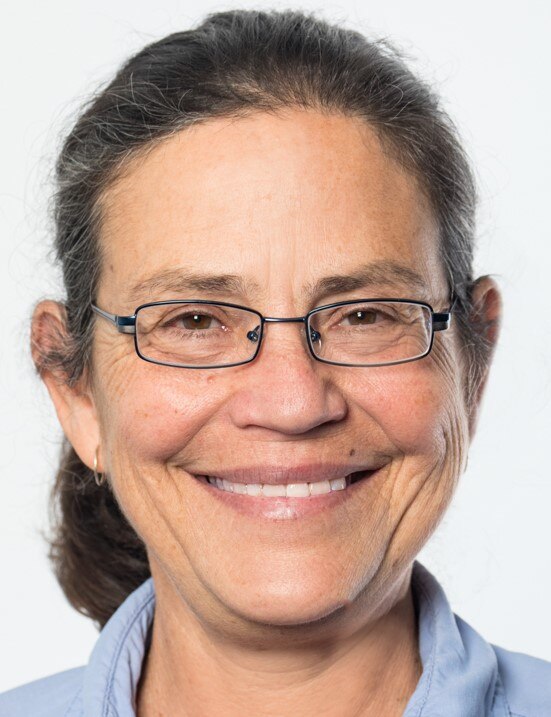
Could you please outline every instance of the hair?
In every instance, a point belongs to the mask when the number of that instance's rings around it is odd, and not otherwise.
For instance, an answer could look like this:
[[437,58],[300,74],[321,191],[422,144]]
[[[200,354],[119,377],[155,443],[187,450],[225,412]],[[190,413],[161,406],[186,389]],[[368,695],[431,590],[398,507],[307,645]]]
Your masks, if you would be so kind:
[[[66,334],[59,337],[56,345],[35,359],[38,371],[60,371],[68,385],[74,385],[90,367],[93,326],[91,308],[101,275],[101,201],[109,187],[129,168],[131,160],[188,126],[217,117],[244,117],[256,112],[272,112],[297,107],[364,119],[376,132],[385,150],[415,177],[428,198],[439,228],[439,250],[450,288],[458,298],[454,315],[466,366],[465,391],[469,407],[484,377],[491,349],[483,326],[473,314],[472,300],[476,189],[472,171],[455,129],[434,91],[409,70],[401,55],[387,40],[374,40],[301,11],[232,10],[209,14],[196,28],[174,33],[144,47],[121,66],[114,78],[87,101],[63,143],[55,165],[55,191],[52,197],[56,257],[62,268],[65,290]],[[48,553],[57,578],[70,604],[101,628],[126,597],[151,574],[145,546],[122,512],[111,489],[97,486],[92,473],[65,438],[59,468],[51,495],[51,533]]]

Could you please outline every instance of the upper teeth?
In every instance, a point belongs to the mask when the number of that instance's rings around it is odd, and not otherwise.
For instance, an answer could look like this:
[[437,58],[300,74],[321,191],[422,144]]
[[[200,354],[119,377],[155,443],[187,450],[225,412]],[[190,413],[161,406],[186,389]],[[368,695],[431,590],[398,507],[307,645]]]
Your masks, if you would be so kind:
[[234,483],[227,480],[209,476],[205,476],[208,482],[221,490],[254,496],[260,496],[262,495],[272,497],[280,496],[287,497],[307,497],[311,495],[320,495],[334,491],[346,489],[347,482],[345,477],[315,482],[307,482],[291,484],[266,484],[258,483],[254,484]]

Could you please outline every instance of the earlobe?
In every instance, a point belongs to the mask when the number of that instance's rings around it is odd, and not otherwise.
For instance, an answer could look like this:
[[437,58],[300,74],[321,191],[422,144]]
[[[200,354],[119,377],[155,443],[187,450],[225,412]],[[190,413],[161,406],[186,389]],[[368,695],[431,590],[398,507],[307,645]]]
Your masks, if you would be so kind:
[[85,374],[75,383],[70,385],[67,379],[63,359],[68,350],[65,307],[58,302],[47,300],[40,302],[34,310],[31,329],[31,350],[34,363],[46,387],[54,405],[60,423],[67,438],[84,464],[92,469],[96,449],[100,442],[99,423],[92,393],[86,383]]

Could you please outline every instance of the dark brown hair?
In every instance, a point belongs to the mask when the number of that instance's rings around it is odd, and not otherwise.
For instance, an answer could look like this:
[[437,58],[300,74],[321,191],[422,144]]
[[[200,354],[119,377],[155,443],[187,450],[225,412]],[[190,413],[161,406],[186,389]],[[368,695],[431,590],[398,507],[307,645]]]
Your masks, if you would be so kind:
[[[146,152],[165,138],[193,124],[217,117],[242,117],[257,111],[273,112],[292,106],[362,118],[374,128],[386,150],[417,178],[429,199],[440,230],[440,252],[450,288],[459,298],[456,315],[468,372],[464,383],[469,406],[487,366],[489,346],[480,327],[473,322],[471,300],[476,194],[472,173],[453,124],[443,110],[435,93],[409,70],[399,53],[385,40],[372,41],[356,31],[331,24],[314,15],[296,11],[234,10],[210,14],[195,28],[170,35],[143,48],[121,67],[110,83],[95,94],[84,107],[63,144],[55,168],[56,190],[52,202],[57,258],[62,267],[65,287],[66,332],[54,350],[37,358],[37,370],[60,370],[68,383],[73,386],[90,364],[93,324],[90,308],[101,274],[101,197],[140,151]],[[150,575],[145,546],[122,513],[110,488],[96,486],[91,472],[66,441],[51,498],[52,526],[49,555],[59,582],[71,604],[102,627],[126,596]]]

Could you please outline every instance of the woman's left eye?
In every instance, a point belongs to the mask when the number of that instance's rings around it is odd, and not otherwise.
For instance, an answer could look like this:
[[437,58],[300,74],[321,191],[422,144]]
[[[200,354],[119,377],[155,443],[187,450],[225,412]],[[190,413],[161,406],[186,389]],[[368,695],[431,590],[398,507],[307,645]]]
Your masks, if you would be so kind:
[[348,320],[351,325],[364,325],[378,323],[383,319],[387,318],[391,318],[379,311],[371,310],[355,310],[355,311],[345,314],[343,318]]

